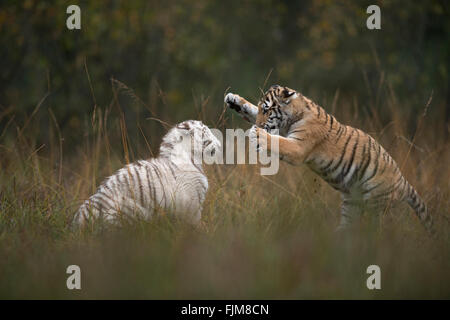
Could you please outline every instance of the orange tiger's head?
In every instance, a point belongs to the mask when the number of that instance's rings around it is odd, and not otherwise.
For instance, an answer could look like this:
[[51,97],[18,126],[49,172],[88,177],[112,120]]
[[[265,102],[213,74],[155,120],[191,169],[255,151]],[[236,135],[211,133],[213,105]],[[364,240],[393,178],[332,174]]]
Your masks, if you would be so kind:
[[263,96],[258,104],[258,114],[256,120],[256,125],[270,133],[276,133],[275,130],[279,130],[280,135],[285,136],[291,124],[301,119],[303,115],[302,107],[303,103],[302,95],[296,91],[290,88],[277,85],[272,85]]

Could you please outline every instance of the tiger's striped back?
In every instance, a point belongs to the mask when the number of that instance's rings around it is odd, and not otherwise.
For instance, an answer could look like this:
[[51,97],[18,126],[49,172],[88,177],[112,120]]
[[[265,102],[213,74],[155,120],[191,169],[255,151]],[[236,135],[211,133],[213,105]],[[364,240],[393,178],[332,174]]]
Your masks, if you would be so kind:
[[[84,220],[93,215],[106,220],[116,219],[118,214],[125,218],[151,218],[158,210],[197,213],[204,199],[209,184],[204,174],[198,167],[192,166],[191,171],[182,170],[173,163],[159,158],[147,161],[141,160],[127,166],[108,178],[98,189],[79,209],[79,219]],[[195,216],[193,220],[198,220],[200,216]],[[179,194],[183,195],[181,200]]]
[[[139,218],[148,219],[160,210],[172,212],[194,223],[200,222],[202,205],[208,188],[208,181],[200,163],[202,163],[193,157],[203,154],[191,149],[191,145],[212,150],[220,147],[220,143],[214,136],[208,128],[198,121],[185,121],[174,128],[164,137],[160,149],[160,154],[158,158],[147,160],[140,160],[124,167],[105,180],[94,194],[80,206],[75,221],[80,224],[92,218],[95,219],[100,218],[107,221],[115,221],[119,218]],[[200,139],[199,143],[187,144],[182,140],[186,137]]]

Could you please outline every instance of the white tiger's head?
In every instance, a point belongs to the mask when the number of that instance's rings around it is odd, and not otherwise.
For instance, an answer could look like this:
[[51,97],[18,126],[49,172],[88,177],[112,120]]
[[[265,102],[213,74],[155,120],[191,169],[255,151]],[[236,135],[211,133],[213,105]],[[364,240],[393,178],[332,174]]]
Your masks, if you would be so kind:
[[180,123],[173,127],[163,138],[160,149],[160,155],[172,157],[172,159],[177,161],[188,160],[200,165],[205,156],[212,157],[221,150],[221,143],[207,126],[200,121],[194,120],[188,120]]

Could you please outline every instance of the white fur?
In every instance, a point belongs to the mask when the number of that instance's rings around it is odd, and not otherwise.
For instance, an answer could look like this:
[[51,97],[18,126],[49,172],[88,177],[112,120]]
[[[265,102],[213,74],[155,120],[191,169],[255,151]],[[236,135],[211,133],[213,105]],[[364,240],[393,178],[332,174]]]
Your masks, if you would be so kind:
[[147,160],[140,160],[119,170],[113,175],[107,178],[94,195],[84,202],[80,208],[74,222],[81,223],[91,217],[96,218],[100,217],[108,221],[116,221],[119,214],[126,217],[131,216],[147,219],[159,211],[165,212],[169,211],[194,223],[198,223],[201,218],[202,205],[208,188],[208,181],[201,164],[203,152],[211,152],[221,148],[220,142],[202,122],[190,120],[181,123],[173,128],[164,136],[161,144],[159,157]]

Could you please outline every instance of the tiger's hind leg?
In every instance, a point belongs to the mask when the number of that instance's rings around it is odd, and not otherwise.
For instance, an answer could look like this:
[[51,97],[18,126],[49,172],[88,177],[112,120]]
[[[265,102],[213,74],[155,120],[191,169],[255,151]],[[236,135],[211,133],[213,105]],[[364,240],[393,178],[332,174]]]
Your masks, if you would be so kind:
[[394,201],[388,201],[385,199],[371,199],[365,200],[349,198],[344,198],[341,208],[341,220],[339,225],[337,229],[340,230],[347,228],[353,224],[355,220],[359,220],[363,215],[367,218],[371,226],[376,230],[380,227],[381,217],[386,212],[397,203]]
[[336,231],[340,231],[348,228],[353,224],[355,220],[359,220],[364,210],[364,203],[363,201],[346,198],[344,198],[341,207],[341,215],[340,222],[338,226]]

